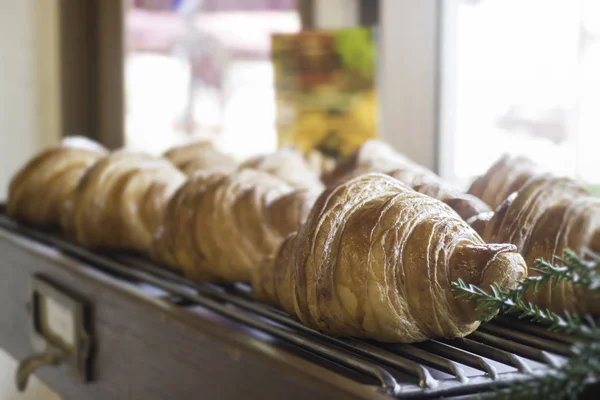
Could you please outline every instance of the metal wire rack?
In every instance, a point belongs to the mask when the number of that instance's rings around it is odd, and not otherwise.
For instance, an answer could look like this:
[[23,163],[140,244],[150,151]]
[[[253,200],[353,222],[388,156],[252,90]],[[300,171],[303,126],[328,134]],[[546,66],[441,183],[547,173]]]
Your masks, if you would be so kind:
[[88,250],[56,233],[39,230],[18,224],[0,213],[0,227],[58,249],[67,255],[77,258],[106,272],[147,287],[155,288],[166,294],[165,300],[184,307],[201,307],[264,333],[265,345],[269,343],[268,337],[276,338],[302,350],[357,373],[365,378],[360,382],[389,397],[416,398],[436,398],[472,394],[506,386],[520,380],[531,379],[532,375],[551,373],[552,367],[561,366],[572,353],[571,347],[575,338],[565,334],[547,331],[544,327],[511,318],[501,317],[482,325],[479,330],[465,338],[451,340],[441,339],[415,344],[387,344],[348,338],[333,338],[307,327],[280,311],[265,305],[253,299],[250,288],[242,284],[226,287],[210,284],[196,285],[180,275],[137,255],[105,253]]

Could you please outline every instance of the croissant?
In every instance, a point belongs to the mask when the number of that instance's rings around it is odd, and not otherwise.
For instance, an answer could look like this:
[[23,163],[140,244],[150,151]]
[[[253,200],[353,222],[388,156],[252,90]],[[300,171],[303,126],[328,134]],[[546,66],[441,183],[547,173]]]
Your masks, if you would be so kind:
[[521,156],[513,156],[505,155],[492,165],[485,174],[475,180],[469,189],[468,193],[479,198],[494,208],[498,206],[512,193],[517,191],[530,179],[541,174],[538,167],[530,160]]
[[327,176],[331,174],[336,165],[335,158],[322,153],[321,151],[315,150],[314,149],[309,151],[305,154],[305,158],[308,165],[313,172],[322,178]]
[[474,196],[466,194],[443,181],[438,175],[408,159],[383,142],[376,140],[369,140],[348,160],[339,164],[334,173],[329,176],[328,182],[334,182],[333,185],[360,175],[371,172],[386,173],[419,192],[443,201],[456,211],[461,217],[466,220],[480,214],[491,210],[488,205]]
[[125,249],[145,253],[149,251],[152,239],[162,220],[162,215],[167,202],[171,195],[185,181],[185,175],[165,159],[152,157],[148,155],[118,151],[99,161],[87,170],[79,184],[74,197],[72,227],[77,240],[85,246],[93,247]]
[[477,197],[464,193],[448,184],[435,174],[419,166],[413,166],[405,168],[393,170],[386,174],[399,180],[418,192],[442,201],[448,205],[459,214],[462,219],[467,220],[475,216],[491,211],[490,207]]
[[293,187],[315,191],[321,191],[323,187],[318,174],[313,171],[304,158],[298,151],[290,148],[283,148],[273,153],[252,158],[246,161],[240,165],[239,169],[252,169],[269,173],[278,177]]
[[[568,178],[552,177],[547,175],[533,178],[516,193],[512,195],[489,216],[483,225],[482,234],[483,239],[489,242],[511,243],[516,245],[528,265],[534,265],[539,257],[552,262],[556,256],[562,256],[565,249],[569,248],[583,255],[585,249],[600,252],[600,199],[592,198],[587,191],[575,181]],[[581,289],[569,282],[563,282],[556,286],[543,284],[538,292],[531,291],[526,294],[526,299],[543,308],[549,308],[557,312],[570,312],[600,314],[600,299]],[[536,271],[530,269],[530,275],[537,275]]]
[[450,283],[459,279],[485,288],[495,282],[503,289],[512,288],[526,273],[527,269],[515,246],[508,244],[485,244],[477,234],[446,205],[437,200],[414,191],[391,177],[381,174],[366,174],[329,189],[319,196],[306,221],[299,231],[286,237],[275,256],[268,258],[253,275],[252,285],[259,298],[280,307],[309,326],[332,335],[362,337],[388,342],[416,342],[438,337],[452,338],[467,335],[478,327],[481,314],[473,305],[455,298]]
[[6,211],[7,215],[17,220],[31,224],[42,226],[59,226],[66,217],[65,213],[69,210],[63,208],[68,199],[73,196],[75,188],[88,167],[107,154],[106,150],[98,144],[87,139],[79,137],[70,137],[63,140],[60,145],[44,151],[28,162],[12,179],[10,183]]
[[351,157],[338,163],[331,173],[324,177],[324,181],[326,185],[330,186],[363,174],[373,172],[378,172],[382,173],[398,169],[402,169],[416,164],[399,153],[386,143],[379,140],[372,139],[366,141]]
[[150,252],[152,258],[174,269],[183,271],[187,276],[196,281],[214,281],[218,279],[207,271],[195,267],[206,263],[202,255],[197,249],[194,227],[195,207],[201,200],[209,186],[224,179],[226,175],[220,172],[212,172],[200,170],[194,174],[182,185],[176,191],[168,202],[163,216],[163,220],[156,232]]
[[233,158],[217,150],[213,144],[209,141],[199,140],[191,143],[174,147],[165,152],[163,156],[169,160],[178,168],[188,176],[199,170],[216,171],[226,173],[235,170],[236,164]]
[[169,202],[162,227],[157,235],[152,253],[155,258],[176,268],[180,267],[187,276],[198,282],[207,281],[233,282],[250,280],[252,270],[258,267],[263,258],[274,252],[285,236],[298,229],[306,217],[317,195],[303,189],[297,189],[269,173],[246,169],[227,175],[217,175],[213,174],[195,175],[182,186]]

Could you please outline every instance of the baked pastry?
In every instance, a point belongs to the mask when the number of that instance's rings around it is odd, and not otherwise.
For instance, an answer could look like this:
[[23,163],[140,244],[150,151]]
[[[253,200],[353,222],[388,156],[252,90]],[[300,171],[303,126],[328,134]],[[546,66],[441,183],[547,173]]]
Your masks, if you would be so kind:
[[270,174],[250,169],[245,169],[228,175],[214,174],[196,174],[175,194],[168,206],[163,226],[158,235],[152,253],[156,259],[175,267],[180,267],[187,276],[198,282],[207,281],[234,282],[250,280],[252,270],[258,268],[263,258],[272,253],[289,233],[296,231],[305,219],[316,196],[307,190],[294,188],[279,178]]
[[64,139],[59,145],[43,151],[28,162],[12,179],[10,183],[6,208],[6,214],[17,220],[30,224],[47,227],[57,227],[65,217],[64,214],[69,210],[64,208],[64,205],[73,194],[78,183],[88,167],[107,154],[107,150],[95,142],[82,137],[70,137]]
[[336,166],[335,158],[324,154],[321,151],[313,149],[306,153],[305,156],[306,161],[310,168],[314,173],[320,177],[324,177],[329,176],[333,170]]
[[72,227],[77,240],[86,247],[124,249],[145,253],[149,251],[152,239],[162,220],[162,215],[167,202],[176,189],[185,181],[185,175],[167,160],[144,154],[132,153],[125,151],[118,151],[102,159],[88,169],[78,186],[74,197]]
[[236,167],[236,163],[233,158],[217,149],[212,142],[205,140],[199,140],[187,144],[173,147],[162,155],[169,160],[188,176],[193,174],[199,170],[215,171],[226,173],[233,171]]
[[486,173],[475,180],[469,189],[468,193],[479,198],[494,208],[498,207],[510,194],[519,190],[529,179],[542,174],[538,167],[529,159],[525,157],[504,155],[490,167]]
[[373,139],[367,141],[348,159],[342,160],[338,163],[331,173],[324,177],[325,184],[329,186],[337,184],[341,182],[366,173],[375,172],[383,173],[398,169],[405,169],[416,164],[398,152],[386,143],[379,140]]
[[465,193],[455,188],[444,181],[440,177],[420,166],[411,166],[389,172],[386,174],[399,180],[418,192],[437,199],[444,202],[457,212],[459,216],[465,220],[482,214],[491,211],[490,207],[477,197]]
[[381,174],[366,174],[329,189],[320,195],[301,229],[287,237],[274,257],[266,260],[253,276],[253,287],[259,298],[282,308],[308,326],[332,335],[361,337],[388,342],[416,342],[438,337],[453,338],[467,335],[478,327],[481,314],[473,304],[457,299],[449,284],[461,278],[467,283],[486,288],[496,281],[503,290],[513,287],[528,273],[523,259],[511,244],[485,244],[479,236],[445,204],[433,198],[418,193],[391,177]]
[[312,191],[319,191],[323,190],[323,185],[318,175],[310,167],[302,155],[294,149],[290,148],[283,148],[273,153],[252,158],[242,163],[239,168],[240,170],[247,169],[251,169],[269,173],[278,177],[292,186],[296,188],[306,189]]
[[[488,214],[486,222],[481,222],[482,218],[478,220],[483,239],[489,242],[511,243],[517,246],[528,266],[534,266],[538,257],[549,261],[554,261],[556,257],[562,257],[565,249],[570,248],[584,256],[585,249],[600,253],[600,199],[591,197],[583,187],[573,180],[545,175],[530,179],[527,184],[503,202],[492,215]],[[576,312],[582,315],[589,313],[600,314],[600,299],[568,282],[563,282],[558,285],[542,285],[538,292],[532,291],[526,294],[526,299],[543,308],[549,308],[557,312]],[[534,276],[538,273],[530,269],[530,275]]]
[[405,157],[383,142],[376,140],[366,141],[350,159],[340,163],[333,174],[329,176],[329,182],[338,183],[366,173],[375,172],[384,173],[397,179],[417,191],[445,202],[459,214],[465,220],[474,216],[490,210],[489,206],[479,199],[463,192],[453,187],[431,171],[417,164]]
[[208,187],[213,184],[225,178],[226,175],[220,172],[211,172],[204,170],[199,170],[186,180],[184,184],[179,187],[168,202],[160,225],[156,232],[151,249],[150,254],[153,259],[174,269],[185,272],[194,281],[213,281],[218,280],[215,275],[196,267],[205,264],[203,256],[198,250],[196,244],[196,235],[194,225],[196,205],[200,203]]

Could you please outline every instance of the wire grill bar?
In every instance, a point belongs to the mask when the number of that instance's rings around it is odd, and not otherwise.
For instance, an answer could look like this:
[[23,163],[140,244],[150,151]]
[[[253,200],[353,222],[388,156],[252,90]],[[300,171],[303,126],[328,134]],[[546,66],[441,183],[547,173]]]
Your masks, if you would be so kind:
[[[418,379],[418,386],[425,388],[434,388],[439,384],[431,375],[428,370],[421,365],[411,360],[399,357],[390,357],[390,354],[379,348],[360,341],[339,339],[325,335],[306,326],[284,314],[265,305],[233,294],[228,288],[223,288],[210,284],[197,287],[199,293],[218,298],[232,304],[283,325],[308,334],[362,356],[371,358],[401,371]],[[133,265],[145,268],[153,269],[158,268],[143,260],[141,260],[125,256],[123,258]],[[184,279],[178,276],[174,278],[185,284],[190,284]],[[163,272],[162,275],[168,278],[169,272]]]
[[566,356],[570,356],[574,355],[570,346],[560,343],[553,342],[549,340],[540,338],[501,326],[488,324],[481,327],[480,331],[502,337],[528,345],[536,348],[545,349],[550,349],[555,353]]
[[516,320],[513,318],[509,318],[501,316],[494,319],[494,323],[506,327],[530,334],[534,336],[543,338],[569,345],[573,345],[576,341],[573,336],[564,333],[547,330],[547,328],[539,325],[529,324],[523,324],[520,320]]
[[445,343],[478,354],[482,355],[482,356],[516,368],[519,372],[528,374],[532,372],[531,367],[525,363],[522,359],[515,354],[502,350],[474,340],[473,338],[478,338],[480,333],[476,332],[466,338],[460,338],[449,341],[446,339],[440,339]]
[[432,353],[411,345],[398,344],[387,347],[396,354],[402,354],[409,358],[416,359],[417,361],[452,375],[459,381],[463,383],[468,382],[468,379],[462,367],[458,364],[450,359],[444,358],[434,353]]
[[460,351],[456,348],[435,340],[429,340],[431,341],[416,345],[431,352],[479,370],[484,371],[491,379],[497,379],[498,375],[497,369],[482,357],[464,351]]
[[[472,393],[496,385],[504,385],[517,380],[528,379],[529,374],[547,372],[549,367],[557,366],[573,353],[569,347],[575,340],[567,335],[548,332],[542,327],[504,317],[482,326],[480,330],[466,338],[433,340],[413,345],[399,344],[384,344],[368,341],[330,337],[305,326],[280,311],[256,301],[244,289],[207,284],[196,286],[184,277],[140,257],[123,254],[101,254],[84,248],[58,235],[18,225],[0,214],[0,227],[57,248],[64,252],[122,277],[154,286],[166,291],[165,301],[180,305],[198,305],[280,339],[299,348],[372,378],[379,382],[378,390],[393,396],[430,397]],[[482,374],[467,373],[465,368]],[[406,374],[409,380],[401,377],[398,373]]]
[[470,337],[483,343],[503,349],[517,354],[527,358],[541,362],[554,367],[558,366],[560,363],[547,352],[539,349],[529,347],[500,337],[496,337],[484,332],[474,332]]

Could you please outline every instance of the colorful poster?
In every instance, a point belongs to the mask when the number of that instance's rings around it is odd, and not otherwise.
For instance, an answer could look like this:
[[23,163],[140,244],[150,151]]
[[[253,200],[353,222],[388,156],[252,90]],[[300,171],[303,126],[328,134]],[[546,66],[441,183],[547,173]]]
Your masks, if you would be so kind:
[[353,28],[333,31],[312,31],[295,34],[277,34],[272,37],[272,60],[274,65],[277,112],[277,126],[279,146],[291,145],[305,152],[315,149],[329,156],[345,156],[350,154],[365,141],[377,136],[377,108],[375,90],[375,47],[373,31],[368,28]]

